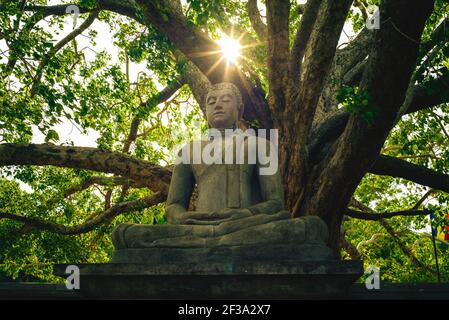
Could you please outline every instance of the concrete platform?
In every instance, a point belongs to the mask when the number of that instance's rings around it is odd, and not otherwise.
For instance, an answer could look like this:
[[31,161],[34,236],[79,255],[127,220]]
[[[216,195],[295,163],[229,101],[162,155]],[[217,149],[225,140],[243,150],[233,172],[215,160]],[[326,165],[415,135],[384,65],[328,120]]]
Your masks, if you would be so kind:
[[64,284],[41,283],[35,282],[0,282],[0,300],[39,300],[43,299],[48,300],[66,300],[81,299],[83,298],[79,291],[75,290],[68,290]]
[[[350,287],[363,273],[363,267],[361,261],[338,261],[316,261],[300,262],[296,261],[244,263],[211,263],[176,265],[124,264],[117,263],[77,265],[80,269],[80,294],[85,297],[99,299],[109,298],[170,299],[304,299],[324,299],[341,297],[348,293]],[[54,274],[66,278],[65,272],[67,264],[55,265]]]

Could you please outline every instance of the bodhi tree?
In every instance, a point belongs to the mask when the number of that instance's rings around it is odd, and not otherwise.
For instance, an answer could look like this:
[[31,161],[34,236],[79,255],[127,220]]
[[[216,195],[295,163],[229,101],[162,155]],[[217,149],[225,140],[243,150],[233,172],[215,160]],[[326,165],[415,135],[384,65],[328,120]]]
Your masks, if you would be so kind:
[[[448,3],[442,0],[419,0],[412,3],[404,0],[310,0],[306,1],[158,0],[83,0],[78,2],[0,1],[1,76],[0,81],[0,164],[2,168],[0,224],[9,240],[2,243],[2,250],[43,230],[52,244],[71,246],[97,245],[114,224],[125,221],[148,223],[163,222],[163,206],[170,181],[172,159],[167,156],[178,142],[172,132],[181,127],[188,131],[196,124],[204,125],[204,98],[210,84],[225,81],[233,82],[242,92],[245,110],[241,127],[279,130],[279,155],[287,208],[293,216],[318,215],[327,223],[330,233],[329,244],[338,255],[342,247],[354,258],[357,249],[348,238],[344,221],[355,219],[379,221],[389,236],[397,239],[401,251],[418,266],[427,268],[401,240],[387,219],[399,216],[406,225],[422,223],[430,213],[436,213],[441,225],[449,193],[448,110],[449,93]],[[60,123],[70,124],[85,132],[98,132],[95,149],[61,141],[57,129]],[[227,60],[217,40],[224,35],[239,40],[242,50],[237,61]],[[110,32],[115,52],[95,51],[96,42],[101,40],[101,32]],[[379,28],[366,28],[370,5],[379,5]],[[80,15],[78,25],[68,31],[69,5],[75,5]],[[84,235],[83,241],[71,243],[65,235]],[[132,69],[139,63],[146,66],[133,80]],[[38,132],[46,137],[43,144],[31,143]],[[31,185],[32,194],[22,190],[17,180]],[[347,27],[354,31],[354,35],[344,37]],[[109,28],[97,31],[99,23]],[[79,48],[83,38],[89,45]]]

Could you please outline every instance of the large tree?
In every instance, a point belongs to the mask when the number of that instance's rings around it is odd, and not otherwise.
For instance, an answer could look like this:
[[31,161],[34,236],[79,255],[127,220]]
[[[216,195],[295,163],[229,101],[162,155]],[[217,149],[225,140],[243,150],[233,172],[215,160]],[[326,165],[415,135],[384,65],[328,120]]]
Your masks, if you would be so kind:
[[[428,195],[449,193],[449,156],[447,151],[446,104],[449,100],[447,2],[440,0],[394,0],[372,1],[332,0],[285,1],[277,0],[256,1],[206,0],[139,0],[131,1],[103,0],[74,3],[80,10],[82,23],[57,42],[44,26],[58,23],[62,26],[68,3],[50,6],[44,1],[8,1],[2,0],[0,39],[7,45],[2,63],[0,123],[1,127],[0,164],[14,177],[36,184],[50,176],[74,175],[63,183],[57,179],[59,198],[47,197],[28,212],[0,203],[0,217],[24,223],[21,232],[36,228],[62,234],[86,233],[126,212],[135,212],[164,202],[171,175],[170,166],[160,166],[161,151],[152,147],[151,138],[168,148],[172,146],[167,142],[161,115],[169,106],[175,115],[172,126],[180,122],[182,99],[191,103],[190,92],[203,112],[205,94],[211,83],[230,81],[237,85],[243,94],[245,109],[243,127],[279,129],[280,168],[285,186],[286,204],[293,216],[318,215],[324,219],[330,230],[329,244],[336,251],[345,243],[341,226],[344,216],[383,221],[396,215],[415,216],[428,214],[431,210],[422,206],[423,200],[410,207],[410,200],[396,205],[394,212],[376,214],[368,207],[376,201],[365,186],[372,175],[397,178],[395,184],[398,194],[411,182],[431,188]],[[104,53],[97,53],[94,61],[86,61],[83,50],[77,47],[77,40],[84,32],[95,38],[95,30],[89,29],[97,19],[116,28],[116,44],[120,49],[120,59],[127,67],[124,74],[118,66],[110,66]],[[32,215],[37,210],[52,212],[57,202],[66,207],[71,195],[87,189],[94,185],[104,192],[104,211],[84,204],[86,220],[63,225],[42,214]],[[52,127],[63,118],[99,131],[98,148],[56,145],[58,134]],[[224,59],[216,40],[220,32],[239,39],[243,46],[242,57],[236,65]],[[129,78],[130,61],[146,61],[153,75],[141,75],[135,84]],[[365,26],[368,4],[379,4],[380,29],[372,29]],[[30,144],[33,124],[46,135],[48,144]],[[71,168],[75,171],[53,172],[33,172],[35,166]],[[339,42],[345,23],[357,32],[345,43]],[[156,91],[155,80],[167,86]],[[448,200],[442,196],[440,206]],[[196,116],[188,114],[189,122]],[[132,190],[147,190],[141,194]]]

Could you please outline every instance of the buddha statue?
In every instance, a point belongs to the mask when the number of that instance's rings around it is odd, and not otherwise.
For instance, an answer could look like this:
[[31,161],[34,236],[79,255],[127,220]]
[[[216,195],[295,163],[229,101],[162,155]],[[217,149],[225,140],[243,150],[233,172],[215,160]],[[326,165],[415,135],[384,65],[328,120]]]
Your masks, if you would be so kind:
[[[326,224],[317,216],[310,216],[294,218],[284,208],[284,194],[280,175],[277,165],[277,149],[274,143],[261,136],[249,135],[237,128],[244,110],[241,94],[236,86],[231,83],[219,83],[211,87],[206,98],[206,116],[210,129],[209,138],[190,142],[181,149],[173,171],[166,204],[166,212],[167,224],[150,225],[125,223],[118,226],[114,231],[112,237],[116,250],[155,248],[212,248],[250,246],[264,246],[270,244],[291,244],[298,245],[310,243],[326,248],[324,257],[330,254],[325,245],[328,233]],[[190,198],[196,184],[197,198],[195,211],[188,211]],[[267,160],[266,153],[271,155]]]

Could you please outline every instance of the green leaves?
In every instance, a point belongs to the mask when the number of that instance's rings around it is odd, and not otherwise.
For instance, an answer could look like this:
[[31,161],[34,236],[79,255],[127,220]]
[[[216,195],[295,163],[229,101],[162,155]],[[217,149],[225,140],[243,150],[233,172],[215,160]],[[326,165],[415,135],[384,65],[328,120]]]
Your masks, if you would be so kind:
[[49,129],[45,138],[45,142],[47,143],[52,142],[57,142],[59,140],[59,136],[57,132],[55,130],[51,129],[50,130]]
[[99,0],[80,0],[79,2],[79,6],[83,8],[89,9],[93,9],[93,8],[97,7],[98,1]]
[[357,87],[343,86],[339,91],[337,95],[337,101],[343,105],[349,112],[357,115],[370,124],[374,122],[376,117],[379,112],[379,108],[374,102],[370,95],[366,91],[361,93]]

